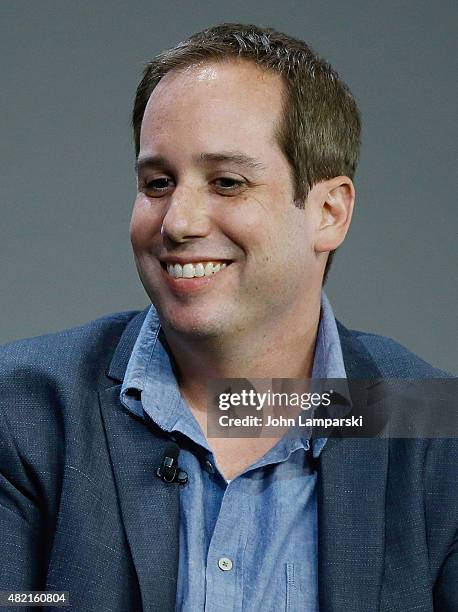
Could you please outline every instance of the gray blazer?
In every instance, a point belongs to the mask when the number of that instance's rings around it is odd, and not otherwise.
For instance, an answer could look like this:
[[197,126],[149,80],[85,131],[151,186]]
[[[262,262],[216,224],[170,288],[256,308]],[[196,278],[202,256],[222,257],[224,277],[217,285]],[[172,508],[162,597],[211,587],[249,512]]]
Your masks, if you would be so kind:
[[[47,590],[68,591],[73,610],[84,612],[174,611],[179,548],[179,486],[166,484],[154,475],[167,441],[155,425],[134,416],[118,400],[126,365],[146,312],[113,314],[76,329],[10,344],[0,349],[0,591]],[[454,612],[458,610],[458,528],[457,439],[329,439],[322,452],[318,468],[319,589],[320,612],[425,612],[429,611]],[[393,341],[383,337],[351,331],[338,324],[348,378],[360,379],[442,377],[441,373]]]

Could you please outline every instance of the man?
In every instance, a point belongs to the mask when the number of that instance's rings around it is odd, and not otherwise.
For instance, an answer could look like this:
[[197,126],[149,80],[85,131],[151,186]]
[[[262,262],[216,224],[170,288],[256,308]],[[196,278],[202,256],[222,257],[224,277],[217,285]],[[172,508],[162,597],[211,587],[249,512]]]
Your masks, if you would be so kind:
[[[1,355],[1,589],[5,591],[66,591],[76,610],[289,610],[294,611],[457,610],[458,600],[456,445],[455,440],[401,439],[311,439],[304,435],[247,439],[206,436],[208,382],[216,378],[361,379],[442,377],[446,376],[389,339],[348,330],[337,323],[322,288],[334,250],[343,242],[351,220],[355,194],[352,180],[358,159],[360,123],[355,101],[335,72],[302,42],[272,30],[237,24],[223,24],[201,32],[154,59],[146,69],[135,100],[133,123],[137,157],[138,189],[131,224],[131,238],[139,274],[153,305],[144,312],[114,314],[77,329],[5,346]],[[173,472],[178,448],[180,472]]]

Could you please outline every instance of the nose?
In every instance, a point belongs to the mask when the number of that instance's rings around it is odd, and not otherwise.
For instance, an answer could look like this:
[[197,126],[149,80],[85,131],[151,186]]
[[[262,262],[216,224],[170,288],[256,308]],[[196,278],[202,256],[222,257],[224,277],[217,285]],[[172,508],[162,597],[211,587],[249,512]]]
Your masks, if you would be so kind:
[[172,194],[169,205],[163,219],[161,230],[163,237],[179,243],[188,241],[195,238],[205,236],[209,233],[210,227],[210,221],[207,208],[204,201],[204,195],[195,188],[191,187],[179,187],[177,186]]

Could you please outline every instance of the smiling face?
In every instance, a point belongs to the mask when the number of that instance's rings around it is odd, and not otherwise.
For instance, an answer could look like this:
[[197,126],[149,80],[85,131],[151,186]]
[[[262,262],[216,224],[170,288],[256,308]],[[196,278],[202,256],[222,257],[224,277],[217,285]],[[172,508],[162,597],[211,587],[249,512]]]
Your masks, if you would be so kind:
[[[138,166],[138,190],[131,223],[131,239],[140,278],[165,327],[177,333],[200,337],[223,337],[228,334],[261,331],[277,325],[297,322],[311,296],[318,300],[325,260],[315,252],[314,239],[320,221],[316,208],[308,203],[321,196],[320,185],[313,187],[303,210],[294,206],[290,167],[274,138],[274,131],[281,119],[283,85],[281,76],[264,71],[249,61],[229,61],[222,63],[208,63],[169,73],[160,81],[149,99],[142,122]],[[185,277],[197,274],[197,278],[173,278],[166,269],[176,262],[183,264]],[[208,261],[227,263],[219,271],[208,276],[200,276],[213,271]]]

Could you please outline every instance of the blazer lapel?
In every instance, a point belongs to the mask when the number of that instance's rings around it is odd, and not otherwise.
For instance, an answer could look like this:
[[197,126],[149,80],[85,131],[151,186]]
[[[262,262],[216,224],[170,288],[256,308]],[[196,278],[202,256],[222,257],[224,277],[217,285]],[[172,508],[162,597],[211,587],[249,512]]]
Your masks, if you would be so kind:
[[[321,453],[318,470],[318,523],[319,589],[320,609],[324,612],[340,612],[345,609],[354,612],[371,612],[378,609],[379,595],[383,568],[385,517],[385,495],[388,459],[388,439],[329,439]],[[367,351],[351,333],[339,324],[339,332],[348,379],[376,379],[382,377]],[[365,393],[359,393],[357,402],[365,401]]]
[[[177,484],[166,484],[155,475],[168,441],[142,419],[134,415],[123,406],[119,398],[122,385],[118,384],[99,392],[101,409],[123,521],[134,564],[137,572],[144,610],[162,612],[175,609],[179,547],[179,489]],[[128,325],[121,338],[111,364],[108,375],[112,378],[120,380],[124,375],[131,352],[146,312],[136,316]]]

